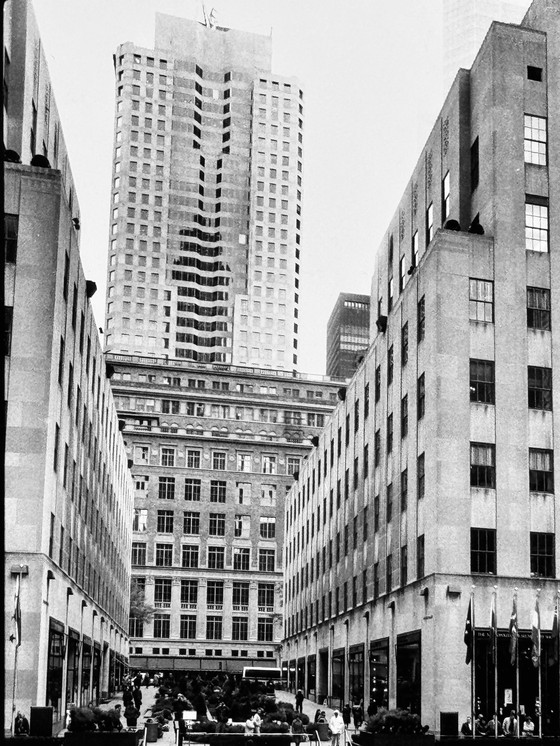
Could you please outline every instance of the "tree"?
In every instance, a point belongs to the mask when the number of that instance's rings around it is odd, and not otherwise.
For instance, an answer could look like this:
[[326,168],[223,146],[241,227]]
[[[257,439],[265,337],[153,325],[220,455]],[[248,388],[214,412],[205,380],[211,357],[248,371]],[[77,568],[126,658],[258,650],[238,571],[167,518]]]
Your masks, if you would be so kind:
[[143,622],[149,621],[152,617],[154,613],[154,608],[146,603],[144,587],[132,579],[130,594],[130,617],[137,619]]

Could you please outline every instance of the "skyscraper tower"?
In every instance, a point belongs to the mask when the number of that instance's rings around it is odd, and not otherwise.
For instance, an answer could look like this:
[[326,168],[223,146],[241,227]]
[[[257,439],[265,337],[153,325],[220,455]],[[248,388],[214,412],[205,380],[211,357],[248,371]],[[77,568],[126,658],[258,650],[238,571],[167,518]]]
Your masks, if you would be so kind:
[[146,50],[125,42],[115,56],[116,86],[116,111],[106,321],[106,350],[211,363],[230,363],[288,370],[297,366],[297,330],[301,218],[303,95],[295,79],[271,74],[271,38],[160,14],[156,16],[155,50]]

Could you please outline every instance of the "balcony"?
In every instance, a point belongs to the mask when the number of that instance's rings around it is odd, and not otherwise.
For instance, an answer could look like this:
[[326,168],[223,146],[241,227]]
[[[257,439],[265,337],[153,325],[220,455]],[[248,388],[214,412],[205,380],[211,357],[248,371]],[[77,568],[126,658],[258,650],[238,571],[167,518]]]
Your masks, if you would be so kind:
[[275,607],[271,606],[258,606],[258,612],[261,613],[273,613]]
[[210,611],[222,611],[223,609],[223,604],[207,604],[207,609]]
[[171,602],[169,601],[155,601],[154,603],[154,607],[160,609],[170,609],[171,607]]
[[249,608],[248,605],[238,605],[234,604],[231,609],[236,612],[247,612]]
[[181,610],[197,610],[197,605],[196,603],[182,602],[181,603]]

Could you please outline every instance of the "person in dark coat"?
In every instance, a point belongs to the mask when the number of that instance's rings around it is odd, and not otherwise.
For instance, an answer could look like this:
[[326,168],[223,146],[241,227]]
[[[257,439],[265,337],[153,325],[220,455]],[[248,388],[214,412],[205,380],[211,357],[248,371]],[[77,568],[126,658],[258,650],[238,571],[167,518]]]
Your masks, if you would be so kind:
[[20,712],[18,712],[15,719],[14,726],[14,735],[29,735],[30,731],[29,723],[26,717]]
[[132,694],[135,706],[139,709],[142,703],[142,694],[140,689],[139,686],[135,686],[135,687]]
[[126,720],[128,727],[135,727],[137,724],[137,720],[140,714],[140,712],[131,702],[126,708],[124,712],[124,716]]
[[363,722],[364,718],[363,708],[361,704],[362,703],[358,703],[353,706],[352,711],[355,729],[358,730]]
[[296,710],[297,711],[295,712],[302,713],[302,709],[303,701],[304,697],[302,689],[298,689],[295,696]]
[[131,689],[128,686],[124,688],[123,695],[123,703],[125,707],[125,708],[134,701],[133,696]]
[[342,709],[342,716],[344,723],[346,729],[350,725],[351,719],[351,708],[350,706],[347,702]]

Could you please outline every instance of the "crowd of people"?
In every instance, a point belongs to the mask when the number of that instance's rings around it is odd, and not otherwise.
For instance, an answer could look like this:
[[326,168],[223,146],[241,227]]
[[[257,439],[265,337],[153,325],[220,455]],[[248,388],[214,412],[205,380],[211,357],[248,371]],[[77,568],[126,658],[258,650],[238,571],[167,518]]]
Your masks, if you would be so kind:
[[[533,737],[535,734],[535,724],[529,715],[518,715],[515,709],[512,709],[502,721],[495,715],[486,720],[481,712],[478,714],[474,723],[474,732],[475,736],[486,737],[515,737],[518,735],[524,737]],[[469,715],[461,726],[461,734],[465,737],[472,737],[473,733],[472,719]]]

